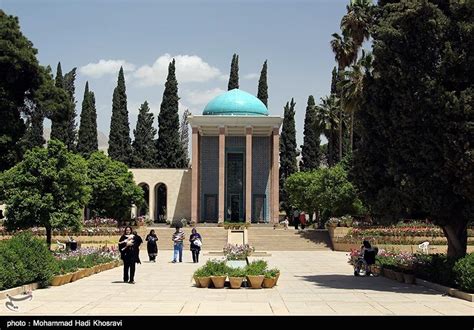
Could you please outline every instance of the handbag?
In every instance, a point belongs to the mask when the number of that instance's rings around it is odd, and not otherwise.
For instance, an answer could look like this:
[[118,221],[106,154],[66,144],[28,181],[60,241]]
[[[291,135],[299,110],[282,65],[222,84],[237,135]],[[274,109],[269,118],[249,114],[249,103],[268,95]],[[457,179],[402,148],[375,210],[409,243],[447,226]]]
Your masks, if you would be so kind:
[[199,239],[195,239],[193,242],[193,244],[199,247],[202,247],[202,241],[198,238]]

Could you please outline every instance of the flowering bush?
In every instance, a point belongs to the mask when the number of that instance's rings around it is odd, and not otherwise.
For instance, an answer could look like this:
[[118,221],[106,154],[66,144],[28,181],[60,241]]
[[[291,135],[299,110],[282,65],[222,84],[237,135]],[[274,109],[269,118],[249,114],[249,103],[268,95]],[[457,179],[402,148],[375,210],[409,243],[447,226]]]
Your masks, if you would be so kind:
[[117,220],[109,218],[103,218],[97,217],[95,218],[87,220],[84,220],[84,226],[87,227],[105,227],[118,226],[118,224]]
[[63,274],[75,271],[80,268],[87,268],[119,259],[119,253],[116,247],[113,247],[91,248],[82,248],[75,251],[57,252],[53,254],[56,260],[57,264],[56,274]]
[[240,245],[228,244],[224,246],[223,250],[225,257],[229,260],[243,260],[247,257],[251,255],[251,253],[255,251],[255,248],[247,244],[243,245]]

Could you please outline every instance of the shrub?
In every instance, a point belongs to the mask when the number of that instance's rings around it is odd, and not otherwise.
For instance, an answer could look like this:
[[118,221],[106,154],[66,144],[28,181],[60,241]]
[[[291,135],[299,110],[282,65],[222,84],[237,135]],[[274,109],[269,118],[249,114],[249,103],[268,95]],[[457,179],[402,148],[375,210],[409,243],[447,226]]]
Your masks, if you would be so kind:
[[23,232],[13,236],[10,240],[0,242],[0,290],[6,289],[34,282],[39,282],[41,286],[45,286],[49,284],[54,273],[57,269],[57,265],[54,258],[48,249],[44,240],[35,237],[29,232]]
[[260,275],[264,275],[267,269],[268,264],[267,263],[266,261],[262,260],[257,260],[250,263],[250,264],[246,266],[246,274],[249,275],[253,276]]
[[474,293],[474,253],[471,253],[460,259],[455,263],[453,270],[456,284],[458,285],[460,289],[467,292]]
[[454,274],[453,269],[456,259],[442,254],[435,254],[431,255],[416,255],[415,269],[414,270],[416,276],[426,280],[438,283],[443,285],[452,287],[455,286]]
[[255,251],[255,248],[247,244],[243,245],[226,244],[223,249],[224,254],[228,261],[229,260],[245,260],[246,258],[247,257],[251,255],[251,253]]
[[267,270],[264,274],[266,279],[267,278],[274,278],[276,277],[279,272],[280,274],[280,270],[276,268],[272,268],[274,269]]
[[210,274],[210,276],[223,276],[227,275],[228,270],[228,266],[226,265],[225,261],[212,260],[208,260],[205,266],[207,266]]
[[199,277],[207,277],[211,276],[210,272],[209,271],[208,266],[207,268],[205,264],[204,266],[203,266],[199,268],[194,272],[194,276]]
[[228,276],[231,277],[245,277],[247,275],[245,269],[243,268],[230,268],[228,271]]

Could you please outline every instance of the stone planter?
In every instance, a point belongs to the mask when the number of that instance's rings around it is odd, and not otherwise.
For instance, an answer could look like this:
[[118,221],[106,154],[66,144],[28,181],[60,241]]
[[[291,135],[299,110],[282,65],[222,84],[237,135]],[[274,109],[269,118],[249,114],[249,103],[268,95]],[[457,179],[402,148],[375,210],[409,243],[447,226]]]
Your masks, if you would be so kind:
[[242,283],[244,279],[243,277],[229,277],[230,287],[232,289],[240,289],[242,285]]
[[78,269],[77,271],[73,273],[73,275],[71,279],[71,283],[72,282],[76,281],[82,278],[83,276],[83,274],[82,269]]
[[263,281],[265,277],[264,275],[249,275],[248,274],[247,279],[250,284],[252,289],[260,289],[262,286]]
[[63,276],[63,283],[61,284],[66,284],[70,283],[72,278],[74,274],[75,273],[69,273],[64,275]]
[[273,288],[275,285],[276,281],[276,277],[274,278],[264,278],[263,283],[263,287],[266,288]]
[[211,282],[211,277],[199,277],[201,278],[197,278],[199,279],[200,287],[203,288],[208,288]]
[[403,283],[404,281],[404,274],[400,272],[395,272],[395,276],[397,281]]
[[225,281],[227,276],[223,275],[225,276],[211,276],[211,279],[213,283],[214,287],[219,289],[224,288]]
[[415,284],[415,278],[414,274],[408,274],[404,273],[403,275],[404,279],[404,282],[407,284]]

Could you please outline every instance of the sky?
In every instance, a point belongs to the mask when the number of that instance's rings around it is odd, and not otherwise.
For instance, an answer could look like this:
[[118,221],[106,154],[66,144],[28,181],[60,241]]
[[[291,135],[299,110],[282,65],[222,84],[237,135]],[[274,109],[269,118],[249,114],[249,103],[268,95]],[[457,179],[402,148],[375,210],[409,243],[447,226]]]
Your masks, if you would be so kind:
[[317,102],[330,92],[331,72],[336,63],[330,47],[331,34],[339,31],[339,23],[346,10],[347,0],[226,0],[193,0],[154,1],[134,0],[0,0],[0,8],[10,15],[18,16],[22,33],[37,47],[40,64],[52,66],[54,73],[59,60],[64,74],[77,66],[76,93],[76,110],[79,118],[86,80],[95,94],[99,130],[108,136],[112,109],[112,96],[120,66],[124,66],[131,133],[135,127],[140,104],[147,100],[155,117],[156,126],[169,61],[175,58],[180,101],[180,115],[186,108],[198,116],[212,98],[226,91],[231,60],[234,53],[239,55],[240,88],[256,96],[260,72],[264,61],[268,59],[268,106],[270,114],[283,116],[284,105],[294,97],[296,104],[296,126],[298,147],[303,143],[304,115],[308,96],[312,94]]

